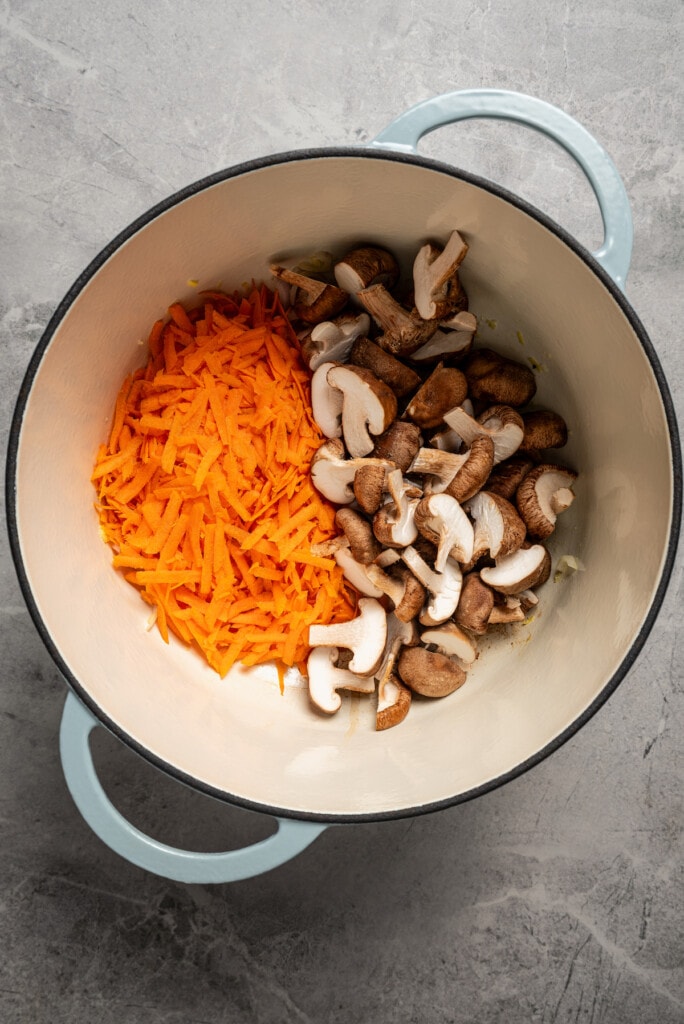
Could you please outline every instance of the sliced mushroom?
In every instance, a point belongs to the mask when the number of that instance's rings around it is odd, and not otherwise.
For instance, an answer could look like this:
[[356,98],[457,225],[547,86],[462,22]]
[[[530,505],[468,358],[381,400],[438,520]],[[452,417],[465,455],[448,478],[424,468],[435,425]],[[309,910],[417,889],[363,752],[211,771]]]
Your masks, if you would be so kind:
[[345,507],[337,510],[335,516],[335,523],[343,532],[348,540],[353,558],[358,562],[364,565],[368,565],[374,561],[382,551],[382,547],[375,537],[370,524],[364,517],[352,509]]
[[384,332],[378,343],[385,350],[395,355],[402,356],[408,355],[426,342],[438,329],[438,321],[425,321],[416,313],[408,311],[395,300],[383,285],[377,284],[357,292],[357,299],[373,317]]
[[446,696],[461,687],[468,677],[462,667],[454,660],[438,652],[432,652],[421,646],[403,648],[398,658],[397,671],[402,681],[414,692],[426,697],[437,698]]
[[360,676],[346,668],[340,668],[335,665],[339,654],[338,647],[316,647],[311,651],[307,660],[308,685],[310,698],[316,707],[328,714],[335,714],[341,706],[341,697],[337,691],[341,689],[371,694],[375,689],[375,681],[371,675]]
[[528,367],[487,348],[483,348],[473,352],[467,358],[463,368],[468,382],[469,394],[475,399],[487,402],[517,407],[529,403],[536,392],[536,380],[534,372]]
[[352,295],[356,295],[359,291],[375,284],[381,284],[390,289],[394,286],[399,276],[399,266],[393,254],[384,248],[368,245],[363,245],[352,250],[334,266],[334,274],[339,287]]
[[459,600],[462,578],[460,567],[453,559],[448,558],[442,572],[437,572],[432,569],[413,546],[407,546],[402,552],[402,559],[428,591],[430,595],[427,606],[419,616],[419,621],[424,625],[436,625],[445,621],[453,615]]
[[443,421],[444,415],[455,406],[459,406],[467,396],[467,385],[465,377],[456,367],[444,367],[440,362],[413,397],[407,406],[406,413],[418,426],[424,429],[438,427]]
[[353,459],[346,459],[343,442],[337,437],[325,442],[314,455],[311,464],[311,475],[312,481],[317,490],[331,501],[339,505],[353,503],[355,495],[352,489],[358,471],[364,468],[373,467],[384,476],[394,467],[385,460],[371,458]]
[[443,625],[422,631],[420,639],[422,644],[430,648],[434,645],[439,652],[455,659],[469,667],[477,659],[477,649],[471,638],[453,621],[448,621]]
[[454,616],[455,622],[462,627],[478,635],[486,634],[488,622],[494,606],[494,591],[481,581],[479,572],[471,572],[464,575],[460,597]]
[[488,621],[488,625],[503,624],[509,624],[515,622],[522,622],[525,618],[525,613],[520,605],[512,606],[504,604],[495,604],[493,608]]
[[516,493],[516,505],[531,537],[537,540],[543,540],[553,532],[558,515],[570,506],[575,497],[572,486],[578,475],[573,471],[556,465],[544,463],[535,467],[525,476]]
[[408,472],[409,467],[421,444],[422,437],[420,429],[416,424],[403,420],[395,420],[386,431],[376,439],[373,451],[374,457],[391,461],[404,473]]
[[452,325],[449,330],[443,330],[444,322],[442,322],[440,328],[431,339],[410,355],[411,362],[418,364],[424,364],[447,357],[451,359],[464,358],[469,352],[472,346],[474,333],[477,326],[477,321],[474,315],[468,312],[459,312],[451,321]]
[[396,469],[387,473],[387,487],[392,499],[376,512],[373,519],[373,532],[381,544],[391,547],[405,547],[416,539],[418,532],[415,522],[415,510],[423,493],[404,479],[400,470]]
[[523,591],[542,584],[549,578],[551,566],[551,556],[543,545],[537,544],[519,548],[513,553],[498,559],[493,567],[485,567],[479,572],[482,581],[501,593],[508,595],[518,595]]
[[376,714],[376,730],[381,731],[398,725],[406,718],[411,705],[411,690],[404,686],[396,672],[392,671],[385,679],[382,689],[382,697],[378,689],[378,704]]
[[345,577],[352,586],[361,594],[367,597],[379,599],[383,597],[383,593],[371,580],[368,573],[369,566],[355,558],[349,546],[345,543],[335,548],[332,553],[335,560],[342,570]]
[[424,320],[442,319],[455,309],[460,292],[457,271],[468,250],[468,246],[458,232],[454,230],[443,248],[429,242],[422,246],[416,255],[413,266],[413,275],[416,309]]
[[316,324],[330,319],[340,313],[350,298],[346,292],[332,285],[306,276],[274,263],[270,268],[273,275],[279,279],[297,287],[297,296],[293,306],[295,314],[306,323]]
[[342,419],[343,393],[330,385],[327,380],[327,372],[338,363],[330,361],[321,363],[313,373],[311,379],[311,406],[313,418],[324,435],[329,438],[342,437]]
[[561,415],[549,410],[535,410],[523,414],[524,432],[520,448],[521,452],[535,451],[562,447],[567,443],[568,435],[567,425]]
[[391,390],[372,373],[364,368],[350,365],[336,365],[327,372],[327,380],[330,385],[343,393],[342,422],[342,431],[346,448],[352,458],[365,457],[373,448],[374,442],[371,436],[381,434],[397,416],[397,399]]
[[324,362],[347,362],[351,349],[356,339],[366,335],[370,328],[370,318],[366,312],[342,314],[333,321],[325,321],[315,325],[300,341],[303,358],[313,373]]
[[446,488],[446,493],[452,496],[459,502],[463,502],[472,497],[483,487],[492,470],[494,459],[494,442],[490,436],[483,435],[473,439],[465,456],[459,454],[458,458],[464,458],[464,462]]
[[353,477],[353,493],[359,507],[368,514],[373,515],[381,506],[386,486],[387,474],[395,467],[394,463],[382,460],[372,460],[376,464],[361,466]]
[[402,646],[413,646],[419,642],[418,631],[414,621],[403,621],[397,617],[395,613],[388,613],[387,618],[387,639],[382,661],[377,674],[378,691],[378,701],[376,715],[376,727],[378,731],[389,728],[400,723],[406,716],[411,704],[411,693],[401,682],[396,673],[396,665]]
[[467,445],[471,445],[475,437],[485,435],[490,437],[494,444],[494,465],[511,456],[519,447],[523,434],[523,419],[516,410],[507,406],[496,406],[486,410],[478,420],[469,415],[462,407],[458,406],[445,413],[444,422],[455,431]]
[[421,583],[405,565],[397,566],[387,573],[378,564],[367,566],[367,574],[370,581],[380,592],[390,598],[394,607],[394,614],[401,622],[411,622],[419,613],[425,600],[426,594],[425,589]]
[[408,469],[409,474],[428,477],[428,481],[424,487],[425,492],[436,493],[444,492],[468,459],[469,453],[460,454],[443,449],[420,447]]
[[346,622],[321,625],[310,625],[309,630],[309,646],[314,647],[342,647],[353,651],[353,657],[349,664],[349,670],[359,675],[371,675],[379,666],[385,646],[387,630],[386,614],[378,600],[367,597],[359,598],[358,607],[359,613],[356,617]]
[[447,493],[428,495],[419,501],[415,513],[415,524],[422,535],[438,546],[434,566],[437,572],[443,572],[448,556],[459,562],[468,562],[473,556],[474,532],[473,525],[457,500]]
[[512,504],[499,496],[485,491],[481,491],[466,503],[465,507],[475,522],[474,531],[474,556],[489,552],[493,558],[502,557],[515,551],[524,543],[526,531],[525,524]]
[[353,364],[364,367],[369,370],[377,377],[388,385],[398,398],[405,396],[416,389],[421,383],[421,379],[418,373],[370,340],[365,337],[357,339],[350,352],[350,360]]
[[528,455],[516,454],[498,464],[493,470],[484,485],[485,489],[502,497],[509,501],[514,501],[516,492],[520,483],[527,473],[534,467],[535,463]]

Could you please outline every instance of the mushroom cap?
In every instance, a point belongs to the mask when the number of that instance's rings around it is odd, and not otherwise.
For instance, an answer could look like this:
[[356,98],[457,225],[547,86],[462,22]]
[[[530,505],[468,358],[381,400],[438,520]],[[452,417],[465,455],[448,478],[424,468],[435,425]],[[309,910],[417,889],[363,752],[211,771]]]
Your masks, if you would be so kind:
[[374,443],[370,435],[381,434],[397,416],[397,398],[386,384],[365,368],[342,364],[333,367],[328,371],[327,380],[331,386],[343,392],[342,423],[342,431],[346,448],[352,458],[364,457],[372,451]]
[[514,501],[517,489],[523,478],[535,465],[534,460],[525,454],[515,454],[494,467],[489,477],[485,483],[485,489],[502,497],[509,501]]
[[312,649],[307,660],[308,685],[310,698],[316,707],[328,714],[333,714],[338,711],[341,705],[341,697],[337,691],[343,689],[366,693],[373,693],[376,685],[372,676],[358,676],[348,669],[335,666],[340,651],[334,647],[320,647]]
[[490,615],[494,606],[494,591],[480,579],[480,573],[472,572],[464,576],[459,602],[454,615],[455,622],[464,628],[478,635],[483,635],[486,631]]
[[305,323],[316,324],[330,319],[340,313],[349,300],[348,293],[333,285],[307,276],[277,264],[272,264],[270,268],[273,275],[277,278],[297,287],[297,295],[293,308],[296,315]]
[[421,378],[417,372],[384,350],[378,345],[366,337],[362,337],[355,341],[350,353],[350,362],[356,365],[364,367],[369,370],[379,379],[385,382],[395,394],[399,398],[403,397],[416,389],[421,384]]
[[327,380],[327,374],[329,369],[338,364],[332,361],[327,361],[319,364],[312,375],[310,385],[312,415],[316,423],[324,435],[329,438],[342,437],[342,417],[343,395],[339,390],[331,386]]
[[367,571],[369,579],[381,592],[389,597],[393,604],[393,612],[396,619],[403,623],[411,623],[422,608],[426,595],[424,587],[406,566],[394,566],[390,572],[386,572],[377,564],[367,566]]
[[429,493],[438,493],[447,491],[454,478],[468,459],[468,453],[461,454],[444,449],[429,447],[420,447],[408,469],[409,474],[429,477]]
[[344,445],[338,437],[325,441],[313,456],[310,467],[312,483],[320,493],[336,504],[350,504],[354,499],[353,486],[357,472],[363,468],[374,467],[385,476],[391,465],[385,461],[371,458],[355,459],[346,459]]
[[383,460],[373,460],[375,464],[361,466],[354,475],[353,482],[353,495],[361,509],[368,514],[374,514],[379,508],[382,502],[388,472],[395,468],[394,463]]
[[391,252],[383,248],[371,245],[363,245],[351,250],[344,258],[335,264],[334,273],[338,286],[354,296],[358,291],[374,284],[381,284],[391,289],[397,281],[399,274],[399,267],[397,261]]
[[471,665],[477,659],[477,649],[471,638],[453,621],[448,621],[440,626],[425,630],[421,634],[421,644],[429,647],[435,644],[440,653],[456,658],[467,665]]
[[[551,534],[555,528],[558,513],[569,506],[574,496],[571,488],[578,474],[566,468],[552,464],[542,463],[527,473],[516,491],[516,504],[530,536],[534,539],[543,540]],[[559,502],[557,494],[562,498]]]
[[488,550],[493,558],[502,557],[516,551],[522,544],[525,539],[526,529],[525,524],[512,504],[499,496],[483,490],[467,501],[467,509],[475,522],[474,535],[474,549],[479,552]]
[[378,698],[378,706],[376,714],[376,730],[381,731],[398,725],[406,718],[411,704],[411,692],[401,681],[396,673],[392,672],[385,683],[384,688],[384,698]]
[[457,500],[448,493],[433,493],[419,500],[415,513],[415,524],[422,535],[437,545],[437,553],[434,564],[436,572],[442,572],[446,561],[449,556],[457,561],[468,562],[473,555],[474,533],[472,523]]
[[550,410],[535,410],[523,414],[524,432],[520,448],[523,452],[563,447],[567,443],[568,435],[567,425],[560,415]]
[[523,421],[519,413],[510,406],[498,405],[488,409],[476,420],[460,405],[444,413],[444,421],[467,445],[471,445],[476,437],[484,435],[490,436],[494,444],[494,465],[512,455],[519,447],[523,434]]
[[445,318],[456,306],[461,292],[457,271],[468,250],[468,245],[457,231],[453,231],[444,247],[428,242],[420,248],[415,257],[413,267],[414,299],[418,313],[426,320]]
[[382,548],[373,533],[371,525],[362,515],[350,508],[345,507],[337,510],[335,514],[335,523],[344,533],[349,543],[352,555],[356,561],[364,565],[371,564],[381,552]]
[[466,673],[456,661],[439,652],[432,652],[421,646],[402,648],[397,664],[397,671],[402,681],[414,692],[426,697],[437,698],[446,696],[459,688],[466,680]]
[[385,459],[392,462],[404,473],[408,472],[409,467],[421,445],[422,437],[420,429],[416,424],[408,421],[396,419],[383,433],[376,438],[373,454],[376,458]]
[[349,664],[349,671],[359,675],[371,675],[378,668],[384,651],[387,633],[387,624],[385,611],[377,599],[367,597],[359,598],[358,607],[359,613],[355,618],[342,623],[318,624],[309,626],[309,643],[310,647],[329,646],[348,648],[354,652],[353,657]]
[[488,621],[488,625],[505,624],[524,621],[525,617],[525,613],[521,605],[511,606],[495,603]]
[[466,460],[447,487],[446,492],[454,497],[459,502],[463,502],[472,497],[483,487],[491,472],[494,461],[494,443],[490,436],[483,435],[473,439]]
[[301,340],[302,356],[313,373],[323,362],[344,362],[348,360],[353,343],[357,338],[366,334],[370,328],[370,318],[366,312],[355,314],[342,314],[333,321],[324,321],[313,326]]
[[519,548],[513,553],[498,559],[493,567],[486,567],[480,570],[480,577],[484,583],[503,594],[510,595],[518,595],[523,591],[542,584],[548,579],[551,567],[551,556],[543,545],[537,544]]
[[464,372],[466,376],[471,397],[482,401],[513,406],[521,406],[530,402],[536,391],[536,379],[533,371],[528,367],[488,348],[474,350],[464,362]]
[[406,410],[408,416],[422,429],[437,427],[443,422],[444,414],[455,406],[459,406],[467,396],[467,382],[462,372],[454,367],[445,367],[440,363],[414,395]]

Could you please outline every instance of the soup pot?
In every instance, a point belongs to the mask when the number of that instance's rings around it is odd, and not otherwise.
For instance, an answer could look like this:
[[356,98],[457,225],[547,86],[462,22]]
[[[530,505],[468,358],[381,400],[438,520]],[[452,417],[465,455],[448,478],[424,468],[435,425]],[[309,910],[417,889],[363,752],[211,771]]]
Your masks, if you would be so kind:
[[[69,686],[59,745],[67,784],[84,818],[105,843],[137,865],[173,879],[201,882],[241,879],[275,867],[304,848],[329,824],[375,821],[434,811],[483,794],[537,764],[585,724],[626,675],[654,623],[672,567],[681,511],[681,461],[672,401],[653,346],[623,293],[632,243],[631,215],[624,187],[605,150],[569,115],[538,99],[493,89],[445,94],[409,109],[367,146],[288,152],[236,166],[194,183],[148,211],[111,242],[81,275],[54,314],[28,366],[13,419],[8,465],[8,517],[12,551],[21,585],[37,629]],[[574,555],[584,570],[543,588],[534,621],[488,643],[464,686],[445,700],[416,702],[400,727],[377,733],[371,698],[350,698],[332,719],[314,713],[303,685],[279,689],[275,668],[235,669],[223,681],[193,652],[146,629],[149,610],[111,564],[111,553],[99,534],[90,474],[98,445],[106,436],[122,377],[146,360],[141,340],[173,300],[192,301],[200,289],[269,278],[269,262],[326,248],[340,254],[362,239],[385,244],[407,265],[426,238],[444,240],[457,228],[471,245],[461,273],[482,342],[539,369],[536,404],[559,412],[570,426],[570,440],[559,461],[579,471],[575,501],[548,542],[555,564],[562,555]],[[543,213],[489,181],[417,154],[418,140],[438,126],[472,117],[496,117],[524,123],[554,138],[579,162],[598,198],[606,235],[599,251],[591,254]],[[204,794],[276,817],[276,834],[244,850],[221,853],[186,852],[159,843],[129,824],[109,802],[95,774],[87,740],[94,726],[104,726],[158,768]]]

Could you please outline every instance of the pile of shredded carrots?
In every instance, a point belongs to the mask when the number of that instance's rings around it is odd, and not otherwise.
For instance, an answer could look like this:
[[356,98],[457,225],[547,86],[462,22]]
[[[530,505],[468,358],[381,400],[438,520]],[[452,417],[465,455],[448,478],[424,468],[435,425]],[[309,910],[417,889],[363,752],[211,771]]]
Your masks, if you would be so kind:
[[314,490],[310,477],[311,458],[324,439],[311,414],[309,373],[300,356],[295,337],[276,295],[263,286],[247,296],[202,292],[202,303],[191,310],[175,302],[150,331],[148,364],[127,377],[118,394],[108,443],[99,448],[93,473],[101,531],[114,552],[113,563],[155,609],[157,628],[167,643],[170,632],[201,651],[210,665],[224,676],[236,661],[246,666],[272,661],[277,664],[282,685],[284,667],[295,666],[305,672],[309,624],[348,620],[355,614],[355,596],[333,558],[312,555],[311,546],[335,536],[334,507]]

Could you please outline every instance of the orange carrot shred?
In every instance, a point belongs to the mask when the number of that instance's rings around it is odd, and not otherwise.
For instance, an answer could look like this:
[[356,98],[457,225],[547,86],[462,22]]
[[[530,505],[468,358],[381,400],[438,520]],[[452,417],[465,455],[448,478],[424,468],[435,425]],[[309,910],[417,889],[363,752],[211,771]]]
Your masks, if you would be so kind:
[[107,443],[99,447],[92,475],[102,533],[113,550],[114,565],[156,611],[156,627],[166,642],[171,634],[198,649],[222,677],[238,662],[248,665],[274,662],[282,690],[287,667],[305,670],[310,623],[348,620],[355,614],[356,596],[334,560],[312,554],[311,545],[335,535],[334,508],[311,486],[310,460],[324,439],[311,415],[309,377],[277,295],[264,287],[254,287],[247,297],[205,291],[197,308],[188,309],[176,301],[150,329],[148,365],[125,378],[117,397]]

